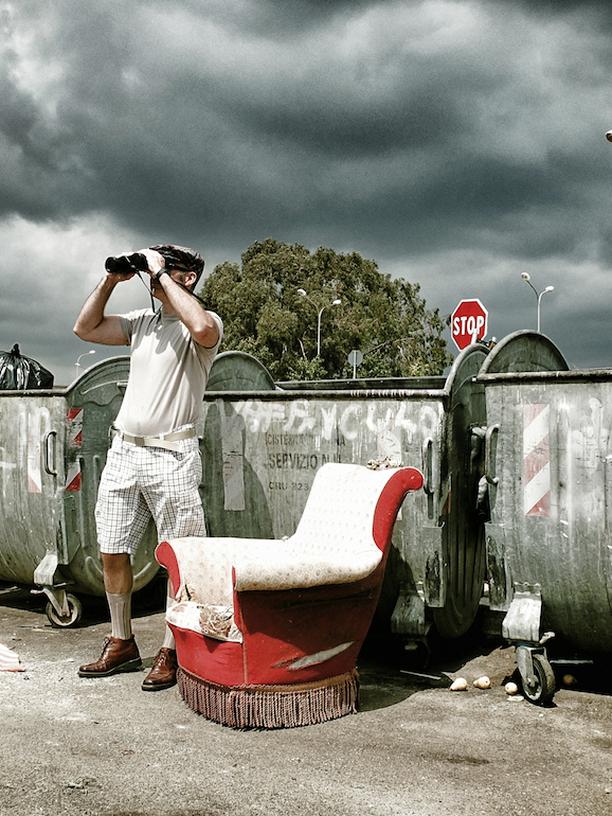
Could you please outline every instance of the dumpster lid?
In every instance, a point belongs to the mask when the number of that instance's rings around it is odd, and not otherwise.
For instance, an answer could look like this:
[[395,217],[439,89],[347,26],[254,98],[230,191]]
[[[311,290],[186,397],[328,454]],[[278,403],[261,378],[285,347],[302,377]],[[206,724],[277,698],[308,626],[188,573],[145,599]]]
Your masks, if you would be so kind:
[[562,353],[550,338],[540,333],[530,330],[520,330],[506,336],[495,346],[483,363],[478,376],[497,374],[515,374],[521,372],[566,371],[570,368]]

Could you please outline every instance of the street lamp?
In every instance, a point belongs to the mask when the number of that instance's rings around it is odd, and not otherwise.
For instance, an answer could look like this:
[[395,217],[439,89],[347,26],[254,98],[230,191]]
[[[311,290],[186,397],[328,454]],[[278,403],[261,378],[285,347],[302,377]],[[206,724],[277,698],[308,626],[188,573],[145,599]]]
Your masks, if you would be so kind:
[[537,332],[540,333],[541,319],[541,298],[547,293],[554,291],[554,286],[550,285],[546,287],[539,293],[532,283],[529,273],[522,271],[521,276],[522,280],[527,283],[534,292],[537,298]]
[[[327,308],[329,304],[327,304],[320,308],[308,295],[306,291],[302,288],[298,288],[297,293],[308,300],[318,311],[317,326],[317,357],[320,357],[321,341],[321,319],[323,311]],[[341,299],[337,298],[330,303],[333,307],[341,304]]]
[[90,349],[90,350],[79,355],[75,363],[75,379],[79,374],[79,369],[81,366],[80,361],[83,356],[91,355],[96,353],[96,349]]

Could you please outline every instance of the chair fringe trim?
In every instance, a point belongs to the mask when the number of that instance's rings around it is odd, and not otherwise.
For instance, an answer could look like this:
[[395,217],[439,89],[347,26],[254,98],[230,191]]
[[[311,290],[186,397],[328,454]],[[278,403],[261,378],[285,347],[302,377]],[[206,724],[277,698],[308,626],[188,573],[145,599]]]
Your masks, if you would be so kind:
[[213,721],[237,729],[261,728],[268,729],[296,727],[325,722],[357,711],[359,688],[358,674],[356,669],[346,674],[311,683],[290,685],[267,685],[232,687],[220,685],[206,681],[180,668],[177,675],[179,692],[187,705],[196,712]]

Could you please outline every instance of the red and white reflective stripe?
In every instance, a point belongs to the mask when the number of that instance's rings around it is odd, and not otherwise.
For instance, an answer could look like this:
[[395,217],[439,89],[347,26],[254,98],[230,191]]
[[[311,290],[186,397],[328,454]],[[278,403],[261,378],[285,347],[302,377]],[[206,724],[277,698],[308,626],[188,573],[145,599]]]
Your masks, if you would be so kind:
[[67,412],[68,437],[67,441],[69,446],[76,447],[80,447],[82,443],[83,413],[83,408],[70,408]]
[[69,464],[67,472],[65,487],[65,491],[78,492],[81,488],[81,471],[79,461]]
[[42,493],[42,485],[40,479],[40,471],[33,469],[28,471],[27,486],[29,493]]
[[546,517],[550,515],[550,490],[551,486],[550,469],[549,425],[550,409],[548,404],[532,404],[523,406],[523,499],[524,515]]

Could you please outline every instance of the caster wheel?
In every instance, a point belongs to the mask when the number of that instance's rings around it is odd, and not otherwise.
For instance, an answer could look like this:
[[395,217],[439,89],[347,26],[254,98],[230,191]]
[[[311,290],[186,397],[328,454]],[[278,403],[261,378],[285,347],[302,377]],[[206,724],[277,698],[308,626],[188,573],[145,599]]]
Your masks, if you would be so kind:
[[535,704],[540,705],[547,705],[552,701],[556,688],[555,676],[552,668],[548,660],[541,654],[533,654],[532,658],[535,681],[531,687],[523,677],[522,682],[523,693],[526,699]]
[[64,628],[76,626],[80,620],[82,615],[82,604],[78,598],[71,594],[66,594],[66,600],[69,610],[67,616],[60,616],[49,601],[46,606],[46,614],[53,627]]

